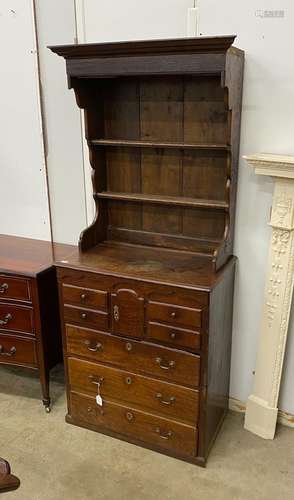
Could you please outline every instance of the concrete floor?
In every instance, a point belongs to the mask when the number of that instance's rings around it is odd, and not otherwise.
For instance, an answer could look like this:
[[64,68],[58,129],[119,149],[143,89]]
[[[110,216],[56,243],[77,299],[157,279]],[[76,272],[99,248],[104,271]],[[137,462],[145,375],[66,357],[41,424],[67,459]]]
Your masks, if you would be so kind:
[[279,427],[275,441],[265,441],[243,430],[243,417],[239,414],[229,414],[209,458],[208,467],[204,469],[92,432],[64,423],[65,407],[64,384],[60,367],[53,373],[52,392],[54,405],[51,414],[46,414],[39,400],[39,384],[35,374],[17,369],[0,367],[0,455],[11,463],[12,471],[22,480],[19,490],[5,494],[8,500],[90,500],[94,499],[111,500],[254,500],[294,500],[294,430],[284,427]]

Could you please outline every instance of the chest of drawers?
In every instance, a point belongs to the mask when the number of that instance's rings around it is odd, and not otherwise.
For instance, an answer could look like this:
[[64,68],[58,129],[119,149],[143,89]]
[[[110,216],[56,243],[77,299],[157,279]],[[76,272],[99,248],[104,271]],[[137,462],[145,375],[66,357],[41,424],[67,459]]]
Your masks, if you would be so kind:
[[[204,466],[211,445],[226,413],[228,402],[234,258],[211,287],[201,291],[191,287],[154,283],[74,268],[58,265],[58,279],[63,328],[64,354],[67,378],[68,413],[66,418],[68,422],[114,436]],[[96,403],[97,394],[102,398],[102,406]]]
[[65,245],[53,245],[49,242],[3,235],[0,235],[0,364],[18,366],[35,370],[39,372],[42,394],[42,398],[46,411],[50,411],[49,374],[52,367],[62,360],[62,355],[56,272],[54,265],[55,252],[57,258],[62,258],[63,252],[69,253],[70,247]]

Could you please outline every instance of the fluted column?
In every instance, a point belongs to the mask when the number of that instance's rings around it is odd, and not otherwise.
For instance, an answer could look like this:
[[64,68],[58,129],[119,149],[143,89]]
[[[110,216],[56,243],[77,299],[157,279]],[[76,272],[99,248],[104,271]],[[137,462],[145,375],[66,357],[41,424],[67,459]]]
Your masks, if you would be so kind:
[[278,411],[277,407],[286,343],[294,280],[294,156],[289,156],[265,154],[257,154],[244,157],[257,175],[264,175],[271,176],[274,181],[274,189],[271,215],[269,223],[272,227],[272,232],[267,267],[266,281],[261,322],[259,333],[259,342],[253,390],[247,402],[245,421],[245,428],[262,437],[268,439],[274,439]]

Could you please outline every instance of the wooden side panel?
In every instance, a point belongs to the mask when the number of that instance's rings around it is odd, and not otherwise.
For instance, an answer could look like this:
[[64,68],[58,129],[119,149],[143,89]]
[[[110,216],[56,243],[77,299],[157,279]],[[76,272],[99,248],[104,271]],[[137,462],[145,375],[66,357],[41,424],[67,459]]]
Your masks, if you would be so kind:
[[216,287],[211,294],[210,302],[208,350],[207,383],[205,437],[205,449],[207,455],[227,411],[228,405],[230,377],[232,326],[233,300],[235,265],[229,267],[223,279]]
[[225,226],[225,212],[216,210],[194,209],[183,209],[183,235],[185,236],[196,237],[211,240],[218,240],[223,238]]

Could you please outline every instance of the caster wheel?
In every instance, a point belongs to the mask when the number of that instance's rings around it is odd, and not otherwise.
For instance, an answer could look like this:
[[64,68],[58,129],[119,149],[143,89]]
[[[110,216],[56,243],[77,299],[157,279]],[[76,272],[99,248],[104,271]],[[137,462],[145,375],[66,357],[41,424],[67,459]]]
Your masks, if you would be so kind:
[[45,407],[45,409],[46,413],[50,413],[51,412],[51,408],[52,407],[49,406]]

